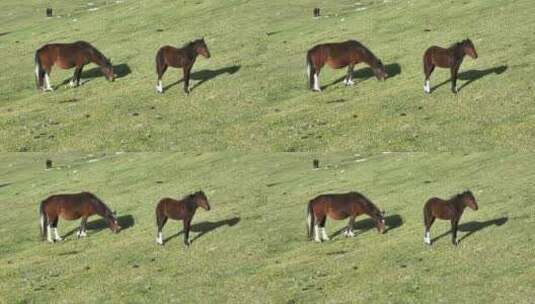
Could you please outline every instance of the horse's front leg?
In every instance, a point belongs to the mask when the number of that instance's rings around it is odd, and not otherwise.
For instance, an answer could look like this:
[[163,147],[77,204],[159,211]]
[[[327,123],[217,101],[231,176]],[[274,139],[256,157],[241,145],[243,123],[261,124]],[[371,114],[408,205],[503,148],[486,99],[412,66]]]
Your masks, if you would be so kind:
[[84,237],[86,237],[87,236],[86,231],[87,217],[83,217],[81,221],[80,227],[78,232],[77,233],[77,238]]
[[351,64],[348,66],[346,78],[344,80],[344,84],[347,86],[351,86],[355,83],[352,80],[352,76],[354,68],[354,66],[355,65]]
[[452,84],[451,88],[452,92],[456,94],[458,92],[456,84],[458,75],[458,71],[460,67],[460,64],[457,64],[451,68],[451,78]]
[[84,65],[81,65],[77,71],[76,78],[76,86],[79,86],[80,84],[82,71],[84,67]]
[[191,218],[187,218],[185,219],[184,220],[184,243],[187,247],[188,246],[192,243],[191,242],[189,238],[189,234],[191,226]]
[[354,225],[355,217],[351,216],[349,220],[348,225],[344,234],[347,237],[354,237],[354,234],[352,230]]
[[452,244],[456,246],[458,245],[457,236],[458,224],[459,218],[454,218],[451,220],[452,232]]
[[189,86],[190,74],[192,67],[192,65],[191,65],[183,68],[184,74],[184,92],[187,94],[189,94]]

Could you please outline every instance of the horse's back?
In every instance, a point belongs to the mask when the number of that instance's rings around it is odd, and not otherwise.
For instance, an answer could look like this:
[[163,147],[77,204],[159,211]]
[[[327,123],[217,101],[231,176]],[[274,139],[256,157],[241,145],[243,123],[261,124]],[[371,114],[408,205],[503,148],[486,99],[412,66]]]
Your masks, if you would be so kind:
[[170,218],[175,219],[181,219],[185,216],[184,215],[186,209],[185,206],[185,202],[178,200],[177,200],[170,198],[162,198],[158,203],[156,208],[156,212],[164,215]]
[[175,47],[168,45],[167,45],[160,47],[160,48],[157,53],[156,58],[164,61],[164,63],[172,67],[181,67],[181,57],[183,57],[183,52],[182,50]]
[[54,213],[61,216],[66,219],[76,219],[85,214],[90,214],[93,210],[93,201],[95,200],[99,201],[97,197],[91,193],[87,192],[83,192],[79,193],[63,194],[52,195],[45,199],[42,203],[42,207],[46,213]]
[[433,45],[426,50],[424,54],[424,61],[428,62],[440,67],[446,68],[450,66],[451,64],[451,53],[449,49],[434,45]]
[[442,219],[450,219],[453,215],[454,211],[449,201],[436,197],[433,197],[428,200],[427,201],[424,206],[424,210],[425,210],[435,217]]

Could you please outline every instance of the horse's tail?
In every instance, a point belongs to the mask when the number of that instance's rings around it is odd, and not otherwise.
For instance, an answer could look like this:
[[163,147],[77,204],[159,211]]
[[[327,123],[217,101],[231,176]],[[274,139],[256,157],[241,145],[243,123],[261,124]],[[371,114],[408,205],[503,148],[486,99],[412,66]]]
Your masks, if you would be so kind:
[[40,229],[41,239],[44,240],[45,240],[47,233],[48,220],[45,214],[44,209],[44,205],[45,201],[42,201],[40,205],[39,211],[40,219]]
[[427,226],[428,224],[428,222],[431,216],[430,211],[431,213],[430,209],[431,209],[429,205],[430,205],[429,202],[426,202],[425,206],[424,204],[423,213],[424,225]]
[[306,69],[307,81],[307,85],[310,89],[311,87],[312,80],[313,74],[313,70],[312,72],[313,67],[311,55],[311,52],[309,51],[307,52],[306,61]]
[[45,72],[42,66],[41,61],[39,55],[39,53],[41,49],[38,49],[35,53],[35,69],[36,83],[37,89],[38,89],[42,88],[43,82],[43,77]]
[[309,240],[312,239],[313,228],[314,224],[315,218],[312,208],[312,201],[310,201],[307,206],[305,211],[306,215],[306,222],[307,236]]

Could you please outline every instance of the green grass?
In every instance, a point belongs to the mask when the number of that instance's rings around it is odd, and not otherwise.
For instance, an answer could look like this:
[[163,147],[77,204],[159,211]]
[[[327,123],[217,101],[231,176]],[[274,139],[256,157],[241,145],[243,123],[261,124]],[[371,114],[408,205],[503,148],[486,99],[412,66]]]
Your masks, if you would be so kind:
[[[25,1],[3,0],[0,5],[0,151],[185,151],[189,152],[230,150],[249,151],[333,151],[348,150],[374,152],[385,151],[475,151],[488,150],[529,151],[534,149],[535,109],[532,104],[534,89],[532,82],[535,44],[532,38],[535,9],[531,0],[377,1],[330,1],[321,5],[323,17],[316,20],[310,17],[317,1],[239,1],[197,0],[91,1],[98,10],[89,12],[87,1]],[[75,90],[60,86],[54,93],[39,93],[35,90],[33,56],[36,49],[45,43],[81,40],[92,42],[117,65],[127,65],[131,72],[112,84],[97,76]],[[356,87],[346,88],[340,83],[330,86],[320,95],[305,90],[304,59],[306,50],[317,43],[350,39],[361,40],[389,65],[400,65],[401,72],[382,83],[359,72]],[[458,82],[460,86],[468,83],[457,96],[450,93],[448,83],[429,96],[423,95],[422,53],[430,45],[447,45],[467,37],[473,40],[481,57],[476,60],[465,59],[460,71],[471,71],[468,76],[484,75],[471,81],[465,77]],[[193,71],[203,71],[192,83],[197,85],[187,98],[182,91],[181,84],[173,86],[163,96],[155,93],[154,55],[159,46],[166,44],[178,45],[204,35],[213,57],[208,60],[200,58]],[[322,85],[327,85],[343,76],[344,72],[325,69],[321,76]],[[73,71],[53,69],[52,84],[57,85],[70,78]],[[432,79],[432,85],[447,81],[450,71],[437,69]],[[183,77],[180,70],[169,70],[164,79],[165,86]],[[58,17],[48,19],[43,16],[47,6],[51,6]],[[201,83],[200,75],[207,75],[206,69],[218,75]],[[491,73],[503,65],[507,67],[502,74]],[[238,69],[234,74],[220,73],[229,69]]]
[[[165,153],[145,153],[105,154],[5,153],[0,155],[0,235],[0,302],[69,302],[107,302],[138,303],[142,302],[217,303],[531,303],[535,295],[535,261],[533,257],[535,220],[534,194],[535,168],[532,154],[484,153],[474,154],[418,153],[359,155],[348,153],[250,153],[175,154]],[[391,216],[401,216],[401,224],[381,236],[373,229],[360,229],[356,238],[348,239],[338,235],[328,242],[319,244],[305,240],[304,209],[308,200],[321,193],[360,190]],[[50,194],[91,190],[117,211],[120,218],[132,217],[134,225],[115,236],[107,228],[90,230],[86,239],[76,240],[72,234],[63,242],[54,245],[39,241],[38,233],[38,203]],[[199,210],[192,223],[206,227],[217,227],[200,236],[199,230],[193,232],[194,242],[189,249],[183,248],[181,236],[172,238],[163,248],[155,244],[154,206],[163,195],[177,197],[199,189],[206,191],[212,205],[212,211]],[[422,205],[431,196],[447,197],[468,188],[474,192],[480,207],[478,211],[467,210],[461,220],[460,245],[456,248],[451,245],[449,235],[440,238],[430,247],[423,244]],[[432,238],[449,231],[448,221],[438,221],[432,229]],[[327,230],[331,236],[346,225],[346,221],[327,221]],[[76,228],[79,222],[60,221],[59,230],[63,235]],[[169,222],[164,231],[167,238],[181,229],[181,223]],[[43,164],[48,157],[54,161],[54,169],[46,171]],[[312,158],[319,158],[321,169],[312,171]],[[231,219],[240,220],[232,226],[216,224]],[[362,228],[367,218],[359,217],[356,225]],[[465,227],[481,228],[471,233]],[[501,225],[491,225],[497,221],[506,221]]]

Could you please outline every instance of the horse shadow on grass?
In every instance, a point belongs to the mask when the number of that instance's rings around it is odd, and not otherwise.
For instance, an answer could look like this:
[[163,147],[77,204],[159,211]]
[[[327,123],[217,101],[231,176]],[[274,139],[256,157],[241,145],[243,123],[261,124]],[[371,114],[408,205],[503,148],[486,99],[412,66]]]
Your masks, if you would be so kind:
[[10,183],[2,183],[4,184],[0,184],[0,188],[6,187],[12,184]]
[[[228,219],[222,220],[215,222],[206,221],[194,224],[191,227],[190,232],[198,233],[191,239],[191,242],[201,237],[205,234],[210,232],[223,226],[227,226],[232,227],[239,223],[241,217],[234,217]],[[183,230],[171,236],[164,240],[164,244],[173,238],[177,237],[185,232]]]
[[[190,75],[190,80],[201,80],[195,84],[189,89],[192,90],[203,84],[205,82],[212,79],[217,77],[223,74],[227,74],[232,75],[239,71],[241,67],[240,65],[235,65],[227,67],[214,70],[206,69],[198,71],[192,72]],[[184,81],[183,78],[179,80],[164,87],[164,93],[168,89]]]
[[[476,232],[486,228],[490,226],[503,226],[508,220],[508,216],[482,222],[477,221],[473,221],[461,224],[458,227],[458,231],[463,232],[468,232],[458,239],[459,242]],[[451,228],[450,230],[434,238],[432,241],[433,242],[452,233]]]
[[[458,89],[458,91],[467,86],[473,82],[486,76],[492,74],[500,75],[506,71],[508,67],[506,64],[501,66],[495,67],[483,70],[470,70],[459,73],[457,78],[466,82],[461,85]],[[450,78],[435,86],[431,90],[431,92],[448,83],[451,82],[451,78]]]
[[[103,218],[99,218],[99,219],[88,222],[86,226],[86,230],[94,230],[98,232],[105,229],[109,228],[108,223]],[[135,222],[132,215],[123,215],[116,218],[118,223],[121,228],[120,232],[134,226]],[[67,237],[73,234],[79,230],[79,226],[66,234],[62,237]]]
[[[361,234],[369,230],[376,228],[376,223],[372,218],[368,218],[361,221],[356,222],[353,227],[353,231],[355,235]],[[384,218],[385,220],[385,227],[384,234],[391,230],[399,227],[403,224],[403,220],[401,216],[397,215],[392,215]],[[343,227],[343,228],[335,232],[332,236],[333,237],[337,236],[346,230],[347,227]]]
[[[104,77],[100,67],[97,66],[90,69],[84,70],[83,69],[80,77],[81,81],[80,82],[80,86],[90,81],[95,78]],[[122,78],[128,75],[132,72],[128,64],[122,64],[114,65],[113,70],[116,79]],[[63,81],[58,87],[68,84],[71,81],[72,77],[70,77]],[[74,69],[72,69],[73,75],[74,73]]]
[[[370,78],[375,77],[373,70],[369,67],[359,69],[354,69],[352,76],[353,80],[359,79],[359,81],[355,81],[355,85],[366,80]],[[385,80],[386,81],[400,74],[401,74],[401,66],[397,63],[393,63],[385,65],[385,70],[388,76]],[[346,74],[345,72],[343,76],[329,84],[322,87],[322,90],[334,85],[342,82],[346,78]]]

